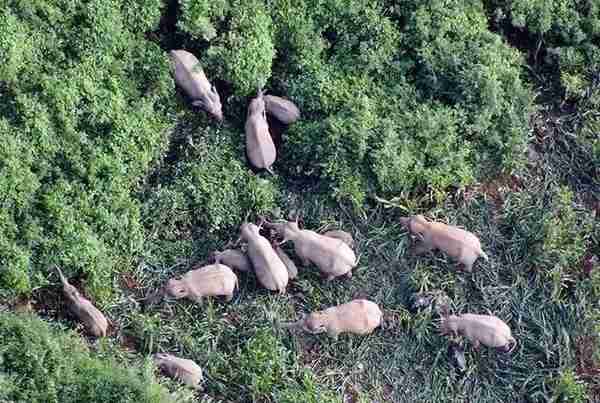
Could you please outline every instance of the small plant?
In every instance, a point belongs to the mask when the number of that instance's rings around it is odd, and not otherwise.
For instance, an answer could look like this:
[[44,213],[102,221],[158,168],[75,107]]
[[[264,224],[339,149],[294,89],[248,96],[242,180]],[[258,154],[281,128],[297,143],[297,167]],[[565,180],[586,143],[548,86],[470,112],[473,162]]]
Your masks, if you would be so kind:
[[305,368],[298,376],[299,380],[297,384],[293,384],[288,387],[276,392],[274,401],[280,403],[342,403],[343,399],[332,392],[331,391],[323,390],[323,387],[318,384],[318,379],[313,372]]
[[573,194],[567,188],[562,188],[555,197],[551,213],[544,222],[544,230],[545,235],[542,246],[542,250],[539,263],[549,268],[553,284],[553,297],[558,298],[568,283],[572,283],[581,276],[580,266],[586,250],[586,236],[591,233],[592,224],[588,219],[580,222],[576,212],[573,208]]
[[160,321],[158,315],[153,315],[138,313],[131,315],[130,331],[133,337],[138,340],[139,346],[139,350],[148,353],[153,353],[157,350],[155,350],[160,328]]
[[250,387],[253,400],[260,400],[266,396],[269,396],[275,388],[285,381],[285,375],[289,358],[289,351],[271,334],[265,330],[263,330],[254,335],[247,343],[245,348],[240,353],[240,370],[242,378],[241,383]]
[[178,161],[167,168],[145,202],[143,212],[154,238],[179,240],[198,239],[206,246],[206,253],[223,246],[219,242],[237,236],[241,221],[247,213],[263,214],[274,207],[279,194],[275,183],[253,175],[249,169],[244,166],[243,152],[238,152],[232,140],[240,135],[228,130],[222,132],[213,128],[207,127],[195,134],[193,147],[186,147]]
[[558,379],[554,380],[554,384],[552,402],[555,403],[584,403],[589,402],[585,384],[579,380],[571,368],[565,370],[559,375]]

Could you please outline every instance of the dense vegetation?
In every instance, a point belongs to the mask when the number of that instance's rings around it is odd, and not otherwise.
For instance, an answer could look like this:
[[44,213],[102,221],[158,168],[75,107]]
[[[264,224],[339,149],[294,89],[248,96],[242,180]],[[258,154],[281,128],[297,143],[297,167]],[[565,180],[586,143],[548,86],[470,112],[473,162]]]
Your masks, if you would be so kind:
[[[61,308],[41,299],[57,300],[57,280],[49,268],[56,263],[114,320],[118,341],[133,340],[138,354],[176,350],[197,360],[208,371],[208,399],[288,402],[339,401],[342,394],[353,399],[402,401],[406,389],[421,401],[463,400],[472,394],[482,401],[587,401],[599,395],[600,275],[592,257],[600,255],[597,219],[600,189],[600,5],[599,1],[423,0],[234,0],[38,1],[0,0],[0,253],[0,297],[9,304],[30,298],[41,313],[62,319]],[[306,227],[341,226],[354,232],[362,258],[356,277],[341,284],[322,284],[312,272],[304,272],[284,298],[261,291],[252,276],[242,276],[241,294],[230,304],[155,306],[145,310],[136,303],[171,276],[184,271],[236,236],[239,223],[258,214],[285,216],[292,210],[302,211]],[[89,397],[114,394],[126,362],[106,358],[118,350],[87,352],[80,342],[33,319],[0,312],[0,401],[65,401],[65,387]],[[440,289],[450,295],[456,312],[489,310],[510,321],[520,345],[515,357],[498,359],[491,353],[471,354],[468,372],[462,376],[439,356],[447,344],[434,330],[432,312],[410,313],[406,309],[411,292]],[[470,277],[454,271],[452,262],[433,255],[419,259],[412,256],[396,217],[418,212],[463,226],[479,235],[492,260]],[[318,308],[366,295],[384,306],[392,327],[371,337],[338,341],[291,337],[276,324],[298,312]],[[245,161],[243,130],[247,100],[263,87],[273,94],[288,96],[301,107],[302,119],[289,127],[272,126],[279,153],[274,175],[252,173]],[[226,120],[222,125],[190,106],[187,98],[174,87],[167,51],[182,47],[195,53],[222,96]],[[124,386],[123,401],[162,401],[168,398],[146,370],[136,372]],[[85,390],[85,379],[98,379],[107,391]],[[25,362],[44,351],[48,359]],[[23,356],[22,345],[38,353]],[[179,400],[194,400],[182,391]],[[370,371],[356,370],[358,362]]]
[[4,313],[0,313],[0,338],[2,345],[0,360],[0,401],[13,401],[37,403],[60,402],[104,402],[108,401],[129,402],[171,402],[166,389],[160,386],[154,379],[151,366],[146,364],[142,369],[123,367],[112,358],[99,359],[90,355],[87,347],[78,336],[53,329],[39,319],[29,315],[19,316]]
[[53,263],[84,272],[91,293],[100,298],[107,298],[111,292],[112,274],[116,267],[128,265],[145,241],[139,215],[139,205],[131,194],[167,143],[166,130],[171,120],[166,106],[174,93],[167,60],[159,46],[143,39],[142,32],[155,26],[160,15],[160,3],[154,2],[125,12],[119,2],[108,1],[77,2],[57,1],[53,2],[3,2],[1,53],[6,62],[2,67],[2,110],[0,124],[2,148],[2,211],[0,243],[3,287],[18,293],[25,293],[44,283],[46,268]]

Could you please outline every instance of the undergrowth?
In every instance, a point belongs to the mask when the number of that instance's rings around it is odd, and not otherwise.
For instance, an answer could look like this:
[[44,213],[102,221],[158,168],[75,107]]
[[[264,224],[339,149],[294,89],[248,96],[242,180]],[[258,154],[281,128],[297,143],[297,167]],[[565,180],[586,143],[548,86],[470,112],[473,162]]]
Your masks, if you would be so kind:
[[79,337],[71,332],[65,334],[64,329],[54,329],[34,316],[0,312],[0,339],[2,343],[0,353],[0,401],[42,403],[57,402],[104,402],[108,401],[160,403],[175,402],[166,389],[158,384],[154,378],[152,365],[148,362],[138,367],[124,365],[111,358],[95,356]]
[[[58,295],[59,287],[49,268],[56,263],[113,320],[111,338],[93,343],[93,351],[75,337],[31,317],[0,313],[0,400],[29,401],[201,401],[272,402],[473,401],[594,401],[600,392],[598,214],[600,187],[600,67],[598,6],[595,2],[559,1],[227,0],[137,1],[51,1],[34,3],[4,0],[0,15],[0,180],[0,307],[31,299],[48,320],[63,318],[45,297]],[[240,274],[240,290],[230,304],[211,299],[202,306],[185,301],[150,303],[151,297],[167,280],[205,262],[209,253],[238,238],[239,224],[263,214],[279,217],[300,213],[307,228],[341,228],[353,234],[361,260],[352,279],[323,284],[314,268],[304,268],[283,297],[262,290],[253,274]],[[508,322],[519,345],[511,356],[484,349],[476,353],[466,342],[467,369],[460,373],[447,358],[448,341],[437,332],[435,310],[411,311],[411,294],[426,291],[446,293],[453,313],[493,313]],[[279,149],[274,176],[250,171],[244,154],[244,123],[247,101],[260,88],[292,99],[302,110],[302,119],[288,127],[271,126]],[[399,216],[417,213],[467,228],[479,236],[490,262],[477,261],[474,274],[461,273],[442,253],[413,256],[410,239],[398,222]],[[385,327],[366,337],[343,336],[338,340],[289,332],[280,325],[304,313],[366,296],[385,310]],[[226,119],[221,125],[193,107],[173,83],[167,53],[173,46],[193,51],[221,95]],[[162,378],[160,387],[142,356],[165,351],[193,359],[206,370],[206,390],[196,394]]]

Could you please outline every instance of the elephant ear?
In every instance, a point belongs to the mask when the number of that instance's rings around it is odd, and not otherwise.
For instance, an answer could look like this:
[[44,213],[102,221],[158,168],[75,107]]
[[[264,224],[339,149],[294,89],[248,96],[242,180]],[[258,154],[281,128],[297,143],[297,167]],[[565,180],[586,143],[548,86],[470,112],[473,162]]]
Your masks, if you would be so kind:
[[[447,319],[450,315],[450,309],[448,304],[446,303],[440,303],[439,308],[438,306],[438,311],[442,319]],[[438,303],[436,298],[436,304]]]
[[401,217],[400,216],[399,221],[403,226],[408,228],[410,220],[410,217]]

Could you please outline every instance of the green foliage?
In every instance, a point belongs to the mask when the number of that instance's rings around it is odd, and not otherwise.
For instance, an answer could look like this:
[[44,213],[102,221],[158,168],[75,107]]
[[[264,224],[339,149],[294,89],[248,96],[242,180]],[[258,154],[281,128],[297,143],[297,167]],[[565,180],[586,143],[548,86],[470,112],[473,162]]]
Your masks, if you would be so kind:
[[584,403],[589,402],[585,384],[577,379],[576,375],[572,369],[565,369],[555,381],[552,399],[552,403]]
[[252,398],[259,401],[260,397],[271,393],[276,385],[284,379],[284,373],[286,369],[286,363],[289,359],[289,353],[281,343],[267,331],[259,331],[256,335],[249,340],[244,348],[239,354],[240,359],[239,363],[241,375],[240,384],[249,385],[252,391]]
[[143,39],[142,31],[157,25],[161,5],[158,1],[126,3],[115,1],[95,1],[74,4],[58,0],[32,3],[14,2],[0,12],[0,19],[9,23],[0,27],[0,53],[5,61],[0,72],[2,106],[0,110],[0,139],[4,145],[0,162],[2,217],[0,221],[0,262],[5,268],[0,279],[0,287],[15,293],[25,293],[45,283],[45,272],[52,263],[62,266],[68,275],[79,270],[85,272],[91,295],[106,300],[112,292],[112,273],[126,266],[141,248],[143,240],[138,204],[130,195],[165,144],[164,132],[171,122],[164,110],[172,93],[173,82],[170,76],[168,60],[158,46]]
[[271,16],[268,14],[263,0],[242,0],[231,2],[230,6],[231,12],[229,16],[230,22],[228,31],[221,37],[217,38],[215,44],[209,48],[207,54],[219,76],[231,83],[234,87],[236,94],[245,96],[256,94],[257,90],[264,87],[271,74],[272,63],[275,56],[275,49],[272,38],[273,30]]
[[545,235],[543,240],[541,253],[539,259],[539,264],[549,269],[554,284],[553,295],[556,299],[568,283],[575,282],[581,270],[579,268],[586,250],[585,237],[591,234],[592,224],[588,219],[579,226],[577,215],[572,206],[573,202],[571,192],[563,188],[556,196],[551,207],[552,214],[545,216],[543,230]]
[[182,146],[178,161],[170,166],[162,173],[159,182],[151,189],[143,211],[152,240],[174,240],[197,239],[202,242],[208,254],[210,248],[220,247],[219,242],[236,237],[238,227],[245,214],[263,214],[275,207],[278,196],[278,191],[275,183],[254,175],[245,165],[243,154],[232,140],[240,135],[230,130],[206,127],[195,132],[189,143]]
[[129,402],[172,402],[167,393],[153,378],[151,365],[147,365],[143,368],[126,367],[110,359],[98,359],[91,354],[77,337],[53,330],[44,322],[32,316],[23,316],[5,313],[0,313],[0,337],[2,344],[0,351],[0,387],[0,398],[7,401],[38,402],[104,402],[108,401]]
[[291,403],[299,403],[303,402],[312,403],[322,402],[327,403],[338,403],[342,401],[331,393],[321,389],[314,374],[309,370],[296,368],[290,352],[270,331],[261,328],[250,338],[242,349],[238,350],[237,355],[234,359],[238,366],[235,374],[231,374],[240,385],[246,385],[250,390],[252,401],[257,401]]
[[499,36],[488,31],[486,17],[482,7],[472,2],[451,6],[443,2],[411,3],[394,9],[395,16],[407,22],[402,28],[396,24],[381,4],[357,0],[349,2],[327,1],[316,3],[277,1],[274,21],[286,33],[280,53],[286,69],[274,66],[275,80],[303,109],[303,121],[290,127],[283,150],[286,174],[325,178],[334,197],[361,207],[367,195],[373,192],[388,194],[409,193],[426,187],[440,196],[447,187],[465,185],[491,170],[509,170],[521,166],[532,99],[530,91],[520,78],[519,67],[521,59],[518,53],[502,42]]
[[472,165],[481,173],[500,168],[510,170],[520,165],[527,138],[528,122],[532,100],[530,91],[520,78],[519,67],[522,61],[518,52],[504,44],[498,35],[489,32],[484,9],[476,2],[468,1],[450,8],[444,1],[434,2],[425,2],[408,15],[410,28],[405,38],[405,46],[410,49],[415,47],[417,70],[416,74],[417,86],[426,96],[458,109],[464,118],[461,137],[470,140],[474,152],[470,157]]
[[563,187],[547,195],[542,195],[522,192],[511,198],[504,214],[506,228],[510,230],[513,238],[519,240],[522,257],[528,260],[531,268],[549,288],[553,299],[558,300],[565,297],[565,292],[575,284],[580,279],[582,272],[581,266],[583,257],[594,237],[593,222],[588,213],[575,207],[572,192]]
[[314,5],[307,1],[287,0],[273,0],[271,4],[271,10],[274,26],[274,37],[276,41],[278,52],[277,56],[281,63],[274,64],[273,68],[281,70],[277,76],[289,74],[298,74],[307,68],[318,68],[322,65],[321,55],[327,44],[326,40],[321,36],[313,16]]
[[600,50],[597,45],[600,37],[600,5],[597,1],[557,0],[532,0],[516,1],[506,0],[504,1],[491,1],[487,6],[494,11],[497,20],[507,20],[511,25],[522,29],[535,36],[538,48],[535,52],[536,56],[542,48],[548,48],[550,54],[558,56],[547,58],[546,62],[559,65],[557,71],[567,98],[579,98],[583,96],[591,84],[600,64]]
[[288,403],[341,403],[343,400],[331,391],[326,390],[318,383],[318,379],[313,372],[307,369],[305,369],[300,372],[300,379],[291,385],[286,385],[286,387],[278,391],[274,400],[275,402]]
[[398,194],[414,188],[430,189],[439,191],[453,185],[469,184],[473,181],[473,170],[469,163],[468,159],[472,152],[469,142],[461,141],[459,133],[462,119],[455,109],[437,103],[432,105],[424,104],[418,106],[395,126],[391,121],[383,133],[383,147],[374,153],[374,169],[380,188],[385,192]]
[[550,207],[550,214],[546,214],[543,224],[543,229],[544,237],[540,259],[540,263],[546,266],[553,264],[565,267],[575,266],[576,263],[580,262],[585,250],[584,236],[591,233],[591,223],[588,219],[583,225],[579,226],[577,213],[573,207],[573,193],[566,188],[562,188],[557,193],[554,198]]
[[177,24],[178,28],[186,32],[196,39],[202,39],[209,41],[217,36],[217,28],[215,24],[224,18],[229,8],[229,3],[225,0],[184,0],[180,2],[181,14]]
[[565,97],[573,99],[581,99],[587,97],[588,91],[599,85],[593,81],[598,79],[596,76],[600,68],[600,48],[591,44],[588,44],[577,47],[563,47],[558,49],[558,61],[560,72],[560,79],[562,84],[565,89]]
[[124,16],[125,24],[130,27],[132,32],[145,32],[153,30],[157,28],[161,17],[161,12],[165,4],[160,0],[133,0],[135,1],[124,2],[121,9]]
[[543,34],[553,42],[559,42],[569,45],[579,44],[592,36],[600,34],[600,5],[594,1],[581,2],[576,0],[506,0],[502,1],[491,1],[490,5],[504,15],[510,17],[511,22],[515,27],[524,28],[538,34]]
[[553,152],[552,157],[554,164],[561,166],[567,180],[578,189],[586,188],[590,190],[590,196],[594,197],[594,189],[600,185],[600,178],[598,174],[600,163],[600,117],[600,77],[598,73],[600,69],[600,48],[590,43],[576,47],[565,47],[558,49],[557,58],[557,70],[560,74],[560,83],[564,92],[561,97],[572,106],[572,110],[556,127],[554,135],[548,137],[550,141],[545,141],[544,147]]

